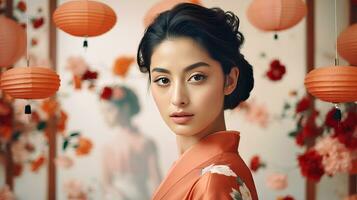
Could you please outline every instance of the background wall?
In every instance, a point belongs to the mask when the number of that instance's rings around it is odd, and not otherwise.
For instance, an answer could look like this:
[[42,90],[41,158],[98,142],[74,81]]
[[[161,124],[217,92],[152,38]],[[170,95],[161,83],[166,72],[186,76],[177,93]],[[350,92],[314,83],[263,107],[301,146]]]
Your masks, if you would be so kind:
[[[288,132],[293,129],[294,123],[288,120],[282,121],[277,119],[282,110],[282,106],[287,99],[289,91],[296,89],[302,92],[306,66],[305,45],[305,19],[295,27],[279,34],[279,40],[275,41],[272,34],[259,31],[249,23],[246,17],[246,11],[250,1],[223,0],[211,1],[202,1],[204,6],[211,7],[217,6],[232,11],[238,15],[241,21],[240,29],[246,37],[246,41],[242,49],[243,53],[254,66],[255,87],[249,99],[255,99],[258,104],[263,104],[270,115],[268,126],[265,128],[249,123],[238,110],[225,112],[228,129],[241,130],[240,152],[244,160],[248,163],[253,155],[258,154],[267,162],[267,168],[254,174],[260,198],[265,199],[274,199],[279,195],[289,194],[299,199],[304,199],[304,181],[297,167],[296,154],[303,151],[297,148],[294,141],[287,137]],[[144,31],[143,18],[146,11],[158,1],[105,1],[118,13],[118,21],[114,29],[102,36],[89,40],[89,48],[85,52],[81,46],[82,39],[59,32],[58,44],[59,72],[65,81],[68,74],[64,69],[66,59],[72,55],[82,55],[94,69],[100,71],[100,78],[97,85],[103,85],[114,82],[127,84],[139,94],[143,110],[135,120],[143,132],[154,139],[159,146],[161,168],[164,174],[177,157],[176,146],[173,134],[161,120],[150,95],[147,90],[147,77],[139,73],[136,63],[131,67],[128,77],[124,80],[113,76],[110,70],[116,57],[126,55],[135,56],[138,43]],[[99,167],[96,163],[97,149],[111,131],[106,127],[98,106],[98,96],[89,91],[73,92],[64,85],[61,90],[65,93],[72,93],[69,97],[61,100],[65,109],[70,111],[69,129],[79,129],[92,138],[96,144],[92,155],[80,161],[71,172],[60,172],[60,181],[70,176],[76,176],[81,179],[91,180],[99,177]],[[316,66],[332,64],[334,52],[333,15],[333,1],[327,1],[317,0],[316,5]],[[339,186],[333,190],[327,188],[333,180],[323,180],[319,191],[319,198],[338,199],[340,195],[346,193],[347,177],[337,177],[333,185]],[[273,192],[265,186],[266,175],[273,172],[287,173],[290,186],[282,192]],[[278,58],[287,67],[287,73],[281,82],[272,82],[264,77],[269,64],[274,58]],[[349,1],[339,1],[339,21],[340,27],[346,26],[348,17],[347,6]],[[90,163],[92,164],[92,170],[78,171]],[[85,111],[86,118],[82,117]],[[334,194],[337,189],[338,195]]]
[[[82,46],[83,38],[74,37],[58,30],[57,51],[58,61],[56,65],[62,80],[58,98],[61,105],[68,115],[67,132],[80,132],[86,137],[90,138],[93,143],[93,148],[88,156],[76,158],[74,152],[62,152],[63,137],[58,137],[58,155],[67,154],[75,160],[73,167],[69,169],[58,169],[57,190],[57,198],[61,200],[66,198],[64,191],[64,183],[74,178],[80,181],[85,185],[92,188],[90,195],[91,199],[102,199],[104,195],[101,180],[101,149],[112,136],[116,134],[115,130],[109,127],[105,121],[103,112],[100,106],[100,89],[107,85],[114,84],[125,84],[134,90],[138,95],[142,109],[134,120],[143,134],[154,140],[158,148],[160,168],[164,176],[172,163],[178,156],[174,135],[163,122],[147,87],[147,75],[140,73],[135,62],[130,66],[129,74],[124,78],[118,77],[111,72],[116,58],[124,56],[136,56],[137,46],[144,31],[143,18],[147,11],[159,1],[155,0],[135,1],[113,0],[104,1],[116,11],[118,21],[111,31],[101,36],[89,39],[89,47],[85,51]],[[304,94],[304,87],[303,82],[306,71],[306,19],[291,29],[279,33],[279,39],[274,41],[272,33],[265,33],[258,30],[249,23],[246,16],[246,11],[251,1],[241,0],[201,0],[202,4],[207,7],[220,7],[225,10],[233,11],[241,19],[240,30],[244,35],[246,40],[241,51],[254,67],[255,87],[248,102],[253,102],[265,109],[267,120],[266,126],[262,126],[255,121],[249,120],[248,114],[243,110],[237,109],[225,112],[227,128],[240,131],[241,135],[239,151],[248,166],[253,155],[258,155],[266,164],[266,168],[260,169],[253,174],[260,199],[276,199],[280,196],[290,195],[299,200],[305,199],[305,179],[301,176],[298,166],[296,156],[305,150],[297,147],[294,140],[288,137],[288,133],[295,128],[295,122],[286,118],[282,119],[281,115],[285,101],[292,101],[289,94],[292,90],[296,90],[300,99]],[[334,0],[316,0],[315,10],[316,66],[333,65],[335,39],[333,22],[334,6]],[[15,192],[20,199],[46,199],[46,169],[42,168],[37,174],[29,173],[17,178]],[[67,60],[73,56],[80,56],[86,61],[92,70],[98,72],[99,76],[94,89],[84,87],[80,90],[75,90],[71,83],[72,75],[67,68]],[[317,199],[340,199],[347,194],[347,175],[339,175],[332,178],[324,177],[317,188]],[[283,191],[273,191],[266,186],[266,177],[275,172],[287,174],[289,186]],[[274,82],[268,79],[265,75],[270,63],[273,59],[279,59],[282,64],[286,66],[287,71],[281,81]],[[348,0],[338,0],[338,26],[340,32],[348,23]],[[325,103],[317,102],[317,106],[326,111],[332,106]],[[30,3],[29,8],[43,2],[38,0]],[[59,0],[59,5],[66,1]]]

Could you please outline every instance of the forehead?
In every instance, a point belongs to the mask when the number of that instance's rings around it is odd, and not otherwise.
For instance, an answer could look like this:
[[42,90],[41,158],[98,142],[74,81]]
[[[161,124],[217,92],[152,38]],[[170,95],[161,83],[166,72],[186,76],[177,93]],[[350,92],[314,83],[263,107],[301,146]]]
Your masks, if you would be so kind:
[[175,69],[183,69],[183,67],[188,66],[194,63],[200,62],[204,62],[210,64],[215,61],[210,57],[208,52],[195,41],[189,38],[183,37],[173,38],[167,39],[160,43],[154,50],[151,59],[151,64],[150,69],[153,69],[155,67]]

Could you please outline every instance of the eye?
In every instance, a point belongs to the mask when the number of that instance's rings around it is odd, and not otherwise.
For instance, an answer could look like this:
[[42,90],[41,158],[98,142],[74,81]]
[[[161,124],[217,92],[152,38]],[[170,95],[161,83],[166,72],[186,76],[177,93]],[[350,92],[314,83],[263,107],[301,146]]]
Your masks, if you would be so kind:
[[154,83],[156,83],[160,86],[165,86],[169,84],[169,79],[164,77],[160,78],[159,78],[155,80],[154,79]]
[[194,79],[194,82],[199,82],[204,80],[208,77],[202,74],[196,74],[194,75],[191,77],[190,77],[189,81],[192,79]]

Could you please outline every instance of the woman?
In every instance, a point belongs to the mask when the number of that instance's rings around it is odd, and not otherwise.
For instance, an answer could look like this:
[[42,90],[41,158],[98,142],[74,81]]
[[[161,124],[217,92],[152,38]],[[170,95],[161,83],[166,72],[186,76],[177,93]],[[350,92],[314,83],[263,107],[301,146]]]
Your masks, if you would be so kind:
[[224,115],[224,109],[233,109],[248,98],[253,86],[253,76],[252,67],[244,58],[239,49],[244,40],[243,35],[238,31],[239,23],[238,17],[231,12],[225,12],[218,8],[209,9],[195,4],[184,3],[160,14],[147,29],[139,45],[137,59],[141,72],[149,72],[150,89],[161,116],[170,129],[175,133],[180,157],[169,170],[168,174],[154,194],[153,199],[182,200],[197,200],[258,199],[253,179],[250,171],[237,152],[239,139],[239,131],[226,130]]
[[132,122],[133,117],[140,111],[140,108],[137,96],[132,90],[124,86],[115,86],[111,87],[106,87],[102,90],[101,97],[102,101],[101,104],[105,117],[107,123],[115,133],[114,137],[109,139],[103,148],[103,175],[105,199],[128,200],[149,200],[154,188],[158,185],[161,180],[161,174],[158,165],[158,158],[156,148],[156,144],[149,138],[140,133],[140,132]]

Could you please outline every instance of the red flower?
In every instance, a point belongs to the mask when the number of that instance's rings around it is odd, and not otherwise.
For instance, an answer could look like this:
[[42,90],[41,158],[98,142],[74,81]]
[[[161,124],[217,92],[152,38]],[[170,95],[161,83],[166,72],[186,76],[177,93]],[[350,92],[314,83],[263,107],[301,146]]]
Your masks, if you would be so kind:
[[22,165],[18,163],[14,163],[13,166],[13,174],[16,178],[17,177],[21,175],[23,170],[23,166]]
[[335,132],[333,136],[338,138],[340,142],[346,145],[346,147],[352,150],[353,150],[357,149],[357,122],[356,124],[357,118],[357,113],[352,111],[350,112],[348,112],[346,118],[341,122],[334,128]]
[[42,17],[35,19],[32,20],[32,24],[34,29],[40,28],[44,23],[44,18]]
[[100,96],[101,98],[102,99],[109,100],[111,97],[113,93],[113,92],[112,88],[108,87],[104,87]]
[[282,79],[282,77],[285,73],[286,71],[285,66],[281,64],[279,60],[273,60],[270,65],[270,67],[269,71],[266,72],[266,74],[270,80],[275,81]]
[[260,167],[264,167],[265,165],[265,164],[261,162],[260,157],[257,155],[253,156],[253,157],[250,162],[250,169],[254,172],[256,172]]
[[276,199],[278,200],[295,200],[292,196],[288,195],[284,197],[280,197]]
[[337,126],[338,122],[338,121],[334,119],[334,115],[337,110],[336,108],[332,108],[327,114],[325,120],[325,125],[333,128]]
[[31,41],[31,46],[36,46],[38,44],[38,40],[36,38],[32,38]]
[[26,3],[23,1],[19,1],[17,5],[17,10],[18,8],[21,12],[25,12],[27,8]]
[[80,137],[79,140],[78,145],[76,149],[76,155],[80,155],[78,156],[89,154],[93,146],[93,144],[90,140],[86,138]]
[[310,107],[311,103],[311,99],[307,96],[304,97],[297,103],[295,112],[298,113],[305,111]]
[[82,80],[90,80],[97,79],[98,75],[98,73],[93,71],[87,70],[84,74],[83,73]]
[[313,110],[309,116],[308,115],[306,120],[306,116],[301,120],[299,121],[301,128],[298,133],[296,137],[296,143],[301,146],[303,146],[306,142],[306,140],[311,139],[312,139],[323,133],[323,127],[318,127],[316,123],[316,119],[318,115],[319,114],[317,110]]
[[31,163],[31,171],[36,172],[37,172],[40,167],[44,164],[45,160],[44,156],[41,156],[39,157]]
[[309,150],[303,154],[298,156],[298,161],[300,166],[301,174],[311,180],[315,181],[319,181],[322,176],[324,173],[324,169],[322,163],[322,156],[319,154],[314,150]]

